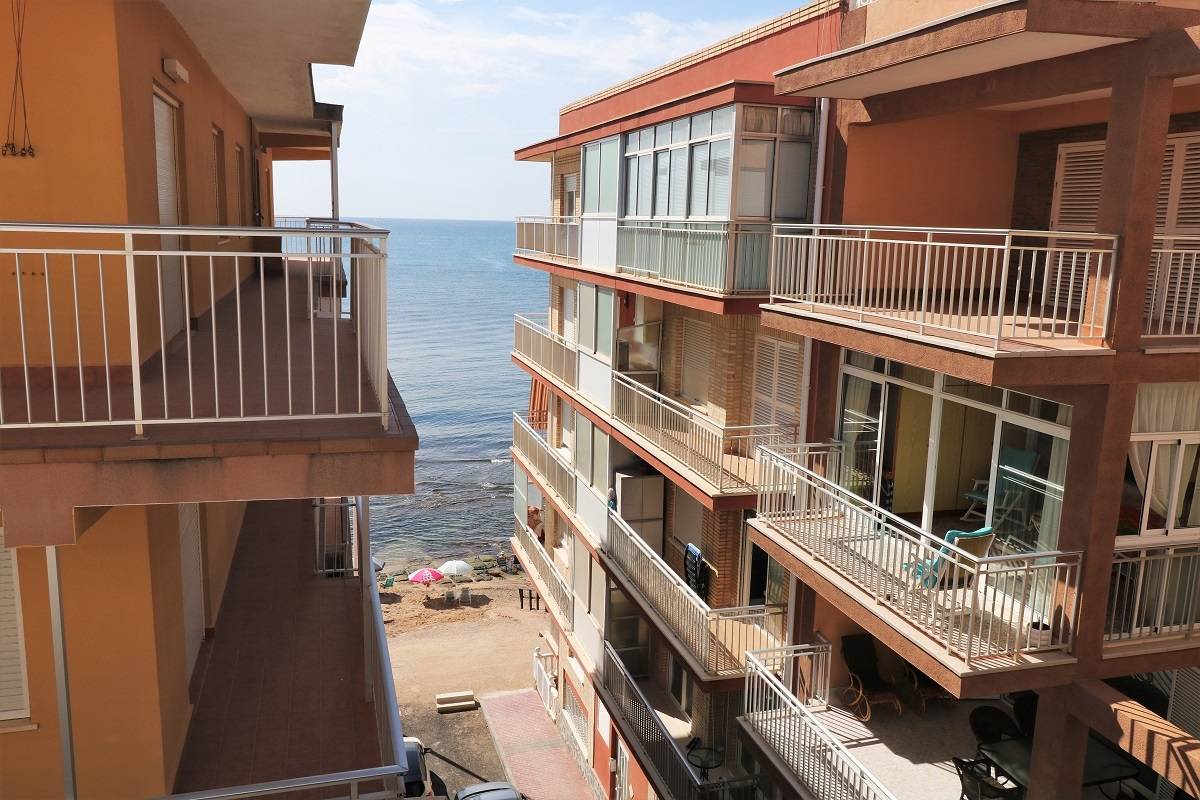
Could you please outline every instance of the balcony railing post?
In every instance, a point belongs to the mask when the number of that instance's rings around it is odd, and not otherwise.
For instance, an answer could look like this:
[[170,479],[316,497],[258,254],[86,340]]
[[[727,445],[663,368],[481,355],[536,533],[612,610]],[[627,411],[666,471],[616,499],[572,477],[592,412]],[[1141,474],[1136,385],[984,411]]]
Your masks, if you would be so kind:
[[[128,319],[130,348],[132,392],[135,438],[140,438],[144,436],[143,423],[140,347],[138,329],[137,293],[133,233],[126,232],[124,238],[126,273],[126,285],[128,305]],[[164,416],[168,413],[164,408]],[[161,357],[165,358],[165,352]]]
[[918,329],[921,334],[925,334],[925,327],[927,320],[928,298],[930,284],[933,247],[933,232],[927,232],[925,238],[925,251],[923,259],[921,296],[919,324]]
[[[1013,237],[1012,232],[1006,233],[1002,255],[1001,275],[998,293],[998,305],[996,309],[996,328],[993,340],[993,347],[999,351],[1004,327],[1004,315],[1008,276]],[[1014,315],[1017,313],[1014,305]]]

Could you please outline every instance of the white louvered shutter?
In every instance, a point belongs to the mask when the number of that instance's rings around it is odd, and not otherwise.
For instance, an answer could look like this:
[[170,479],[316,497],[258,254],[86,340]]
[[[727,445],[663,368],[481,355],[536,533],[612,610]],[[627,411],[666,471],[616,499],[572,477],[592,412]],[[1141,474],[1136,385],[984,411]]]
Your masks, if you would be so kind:
[[711,355],[711,326],[707,322],[687,318],[683,319],[683,350],[681,388],[684,396],[690,400],[705,404],[708,400],[708,391],[709,375],[712,368]]
[[754,425],[778,424],[783,425],[801,424],[800,411],[804,386],[804,368],[802,347],[798,343],[760,335],[757,339],[755,354],[752,409]]
[[4,547],[4,529],[0,526],[0,720],[25,718],[29,716],[26,676],[26,668],[18,581],[16,570],[16,552]]
[[563,286],[561,290],[561,304],[562,336],[567,340],[572,342],[576,341],[576,295],[574,286]]
[[[1150,333],[1200,333],[1200,246],[1195,242],[1174,241],[1167,244],[1176,253],[1172,256],[1154,254],[1148,278],[1144,310],[1152,319]],[[1166,237],[1200,235],[1200,133],[1170,135],[1165,148],[1155,212],[1155,234]],[[1050,228],[1062,231],[1095,231],[1097,226],[1103,168],[1104,142],[1061,145],[1058,155]],[[1082,293],[1081,275],[1073,275],[1065,264],[1051,276],[1047,292],[1058,291],[1076,304]],[[1198,250],[1195,256],[1185,251]]]

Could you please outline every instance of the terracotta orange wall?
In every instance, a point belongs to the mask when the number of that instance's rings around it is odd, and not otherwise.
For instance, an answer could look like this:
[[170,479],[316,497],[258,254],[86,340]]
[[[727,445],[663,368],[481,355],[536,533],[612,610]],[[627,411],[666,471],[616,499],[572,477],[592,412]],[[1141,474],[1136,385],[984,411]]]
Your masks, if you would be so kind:
[[202,506],[206,617],[205,622],[207,628],[215,628],[247,504],[243,502],[207,503]]
[[[104,800],[163,795],[171,791],[190,711],[184,675],[177,514],[174,506],[114,508],[100,518],[75,544],[60,550],[78,788],[81,798]],[[0,734],[0,797],[39,798],[62,797],[55,686],[44,556],[41,550],[21,549],[18,554],[30,690],[31,719],[37,730]]]
[[[244,186],[246,204],[250,205],[250,174],[253,152],[249,117],[212,71],[174,17],[158,2],[118,3],[115,16],[119,50],[118,58],[130,223],[151,224],[159,223],[154,142],[153,97],[155,86],[180,103],[179,181],[181,222],[190,225],[218,225],[212,134],[214,126],[222,130],[224,137],[227,225],[237,225],[237,192]],[[190,306],[193,317],[210,306],[208,259],[195,258],[189,262]],[[234,285],[235,267],[232,259],[216,259],[213,281],[218,299]],[[139,284],[139,318],[157,319],[156,284],[148,280]],[[162,58],[177,58],[189,72],[188,84],[174,82],[162,72]],[[191,246],[206,249],[250,249],[245,241],[237,238],[226,245],[207,237],[193,241]],[[235,144],[245,151],[244,174],[235,174]],[[155,352],[159,345],[151,325],[141,346]],[[237,277],[244,278],[252,266],[247,258],[237,265]]]
[[998,112],[970,112],[884,125],[852,125],[849,132],[843,222],[884,225],[1006,228],[1010,225],[1018,136],[1010,127],[1008,115]]
[[837,13],[830,13],[813,19],[609,97],[560,115],[559,135],[581,130],[678,99],[734,80],[774,82],[773,73],[777,70],[836,48],[840,19]]
[[[830,683],[834,689],[848,685],[848,672],[841,650],[841,637],[865,632],[860,626],[839,610],[817,595],[814,611],[814,627],[832,644],[831,671]],[[883,674],[899,680],[903,672],[903,662],[884,645],[877,643],[876,647],[879,658],[880,669]]]

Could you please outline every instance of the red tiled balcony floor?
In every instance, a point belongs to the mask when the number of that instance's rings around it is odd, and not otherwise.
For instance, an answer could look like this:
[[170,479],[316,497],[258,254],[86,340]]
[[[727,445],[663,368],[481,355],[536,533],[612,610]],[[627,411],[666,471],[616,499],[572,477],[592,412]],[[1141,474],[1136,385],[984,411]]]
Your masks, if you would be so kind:
[[307,501],[254,502],[248,506],[204,676],[176,780],[176,793],[381,766],[373,706],[365,700],[364,653],[361,596],[357,579],[322,578],[313,574],[312,508]]

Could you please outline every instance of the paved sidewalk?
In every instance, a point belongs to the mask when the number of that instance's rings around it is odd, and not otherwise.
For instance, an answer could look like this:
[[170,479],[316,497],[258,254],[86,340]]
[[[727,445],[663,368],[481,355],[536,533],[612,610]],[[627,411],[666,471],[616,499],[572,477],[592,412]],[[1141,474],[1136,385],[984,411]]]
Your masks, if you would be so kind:
[[592,796],[573,756],[546,712],[536,691],[531,688],[480,697],[480,703],[498,751],[512,782],[532,800],[591,800]]

